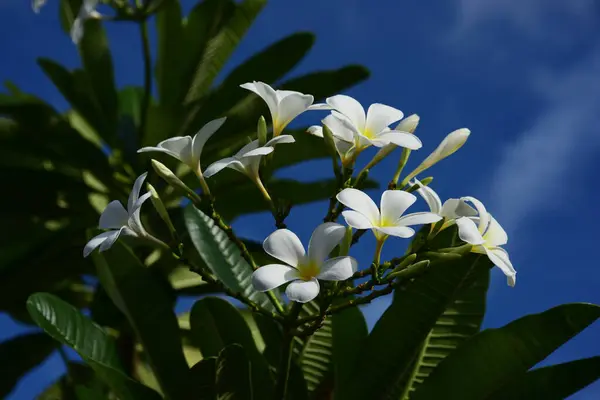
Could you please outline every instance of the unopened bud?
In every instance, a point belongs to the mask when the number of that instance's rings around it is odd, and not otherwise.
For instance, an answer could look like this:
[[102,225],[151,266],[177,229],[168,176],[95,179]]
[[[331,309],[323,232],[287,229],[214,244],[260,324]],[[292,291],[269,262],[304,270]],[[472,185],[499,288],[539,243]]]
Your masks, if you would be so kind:
[[407,182],[415,176],[432,166],[443,159],[451,155],[463,146],[467,140],[470,134],[470,129],[463,128],[454,131],[447,135],[437,148],[413,171],[405,178],[405,182]]
[[345,234],[339,246],[339,256],[347,256],[349,253],[352,241],[353,234],[352,229],[349,225],[346,229]]
[[196,204],[198,204],[201,202],[201,198],[190,188],[184,183],[167,167],[165,165],[154,159],[151,160],[153,169],[155,170],[157,174],[171,186],[176,189],[182,192],[191,200]]
[[154,207],[161,218],[167,226],[172,236],[175,237],[176,231],[174,226],[163,202],[160,198],[157,191],[151,184],[147,183],[147,188],[151,194],[150,198]]
[[455,254],[464,255],[470,253],[473,247],[473,245],[469,244],[465,244],[465,245],[447,248],[440,249],[436,250],[437,252],[449,254]]
[[418,255],[414,253],[407,256],[393,269],[391,273],[399,272],[400,271],[405,269],[415,261]]
[[257,135],[259,143],[259,146],[263,146],[267,141],[268,140],[267,135],[267,126],[265,118],[261,116],[258,121],[257,126]]
[[400,131],[411,133],[414,133],[420,121],[420,117],[416,114],[413,114],[409,116],[400,121],[398,125],[396,126],[395,130]]
[[430,177],[423,178],[420,182],[420,186],[418,183],[414,184],[409,188],[406,191],[410,193],[411,193],[419,189],[423,186],[427,186],[433,181],[433,177],[430,176]]

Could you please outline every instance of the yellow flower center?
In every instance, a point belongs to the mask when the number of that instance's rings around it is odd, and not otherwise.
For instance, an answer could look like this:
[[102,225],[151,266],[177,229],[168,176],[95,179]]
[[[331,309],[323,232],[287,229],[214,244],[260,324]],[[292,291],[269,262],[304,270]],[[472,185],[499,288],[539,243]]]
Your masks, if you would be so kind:
[[367,128],[363,130],[363,135],[369,139],[375,139],[376,137],[375,133],[371,130]]
[[311,260],[307,260],[300,263],[297,267],[301,279],[307,281],[308,281],[314,278],[318,275],[320,271],[320,267],[315,261]]

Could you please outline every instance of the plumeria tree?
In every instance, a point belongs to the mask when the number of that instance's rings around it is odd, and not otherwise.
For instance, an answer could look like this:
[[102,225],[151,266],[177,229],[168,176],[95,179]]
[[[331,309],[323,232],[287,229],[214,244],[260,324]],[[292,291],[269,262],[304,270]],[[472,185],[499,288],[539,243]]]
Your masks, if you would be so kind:
[[[432,166],[456,152],[468,141],[469,129],[453,130],[427,158],[418,154],[423,144],[416,133],[420,118],[385,104],[371,104],[366,111],[358,100],[336,92],[363,78],[361,74],[342,79],[340,71],[328,72],[326,79],[299,78],[295,85],[254,80],[265,74],[278,81],[271,59],[291,44],[264,52],[215,89],[208,89],[225,49],[263,2],[204,0],[182,24],[178,1],[105,2],[115,15],[97,11],[97,1],[60,2],[67,31],[81,51],[90,92],[99,102],[91,108],[74,84],[83,76],[46,61],[40,64],[75,107],[63,117],[38,100],[17,91],[3,100],[4,126],[27,132],[29,120],[19,115],[25,106],[44,110],[50,120],[78,138],[75,144],[94,143],[103,150],[112,174],[87,172],[86,185],[104,184],[104,200],[88,200],[101,212],[93,229],[70,228],[80,236],[76,253],[80,264],[91,260],[94,268],[76,273],[98,284],[91,301],[79,303],[56,289],[29,294],[23,320],[36,324],[47,333],[16,339],[4,351],[15,359],[34,342],[42,355],[59,345],[68,374],[40,398],[89,399],[368,399],[563,399],[600,377],[600,356],[539,368],[535,365],[600,317],[600,307],[592,304],[567,304],[518,319],[503,327],[480,331],[491,268],[499,268],[514,287],[517,273],[505,248],[508,235],[482,202],[455,189],[458,195],[443,202],[433,188],[433,176],[422,176]],[[117,140],[111,129],[122,125],[97,113],[115,105],[106,96],[102,68],[88,67],[103,44],[102,22],[124,21],[139,24],[143,41],[147,46],[147,20],[156,14],[159,30],[159,60],[155,74],[160,96],[157,104],[151,97],[152,75],[145,46],[146,86],[126,93],[123,101],[135,122],[129,135]],[[279,168],[314,158],[331,159],[331,184],[309,187],[275,180],[272,173]],[[194,96],[187,92],[174,45],[200,34],[206,34],[202,60],[193,74],[191,91],[203,89]],[[305,217],[315,227],[306,247],[285,221],[297,204],[328,198],[322,215]],[[256,242],[237,235],[230,220],[246,212],[269,210],[263,221],[273,227],[272,233]],[[359,307],[386,295],[392,302],[369,333]],[[368,176],[372,168],[388,156],[398,158],[397,169],[377,178],[390,182],[384,191]],[[376,239],[371,263],[358,263],[354,247],[370,230]],[[173,302],[182,295],[199,296],[189,313],[176,316]],[[298,130],[289,129],[290,123],[303,112],[317,124]],[[382,248],[393,241],[397,253],[390,259],[382,259]],[[423,160],[412,172],[403,171],[411,156]],[[78,353],[78,362],[70,361],[62,345]],[[51,171],[66,167],[53,158]],[[420,202],[430,211],[414,211]],[[379,206],[368,193],[377,193]],[[34,1],[36,11],[44,2]]]

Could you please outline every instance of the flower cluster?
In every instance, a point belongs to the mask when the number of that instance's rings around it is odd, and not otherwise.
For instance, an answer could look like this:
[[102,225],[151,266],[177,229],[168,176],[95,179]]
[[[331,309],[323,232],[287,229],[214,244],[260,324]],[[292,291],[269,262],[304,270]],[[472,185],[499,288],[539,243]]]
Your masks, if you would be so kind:
[[[366,112],[360,103],[349,96],[339,95],[327,98],[324,104],[313,104],[313,96],[289,90],[276,90],[261,81],[240,85],[262,98],[270,110],[272,131],[269,139],[266,133],[243,147],[235,154],[213,163],[203,171],[201,164],[202,151],[208,141],[227,121],[224,117],[208,122],[195,136],[174,137],[161,142],[154,147],[143,147],[139,152],[162,152],[178,160],[189,168],[199,178],[204,198],[211,200],[209,184],[205,181],[227,167],[240,172],[254,182],[265,198],[273,206],[271,198],[261,179],[260,168],[264,163],[263,157],[274,152],[277,144],[293,144],[295,140],[293,136],[282,133],[291,121],[305,111],[330,111],[319,126],[311,126],[307,133],[327,139],[323,145],[330,146],[333,155],[338,154],[342,165],[341,181],[350,182],[353,168],[359,155],[371,146],[381,148],[366,168],[369,168],[399,146],[403,151],[398,170],[389,190],[382,192],[379,206],[365,193],[351,183],[341,187],[332,200],[335,204],[326,221],[314,230],[306,252],[299,238],[288,229],[278,229],[263,242],[264,251],[283,263],[265,265],[254,271],[252,283],[257,291],[269,291],[287,283],[286,294],[290,300],[302,303],[313,300],[319,293],[321,285],[318,281],[344,281],[354,277],[358,269],[358,262],[348,255],[352,230],[372,230],[377,244],[372,275],[373,282],[381,282],[380,256],[383,245],[389,237],[409,238],[415,235],[414,225],[429,225],[430,236],[456,224],[459,238],[465,242],[471,252],[485,255],[505,273],[511,286],[515,284],[516,272],[502,246],[507,243],[507,234],[479,200],[469,196],[448,199],[443,203],[427,182],[417,179],[417,175],[458,150],[466,141],[471,132],[465,128],[450,133],[434,151],[397,186],[397,181],[410,152],[422,148],[422,143],[414,133],[420,119],[415,114],[405,118],[401,110],[379,103],[371,104]],[[100,217],[99,227],[108,231],[93,238],[84,248],[84,257],[97,248],[101,251],[108,249],[122,235],[148,240],[168,247],[164,243],[147,233],[140,221],[140,208],[150,194],[139,195],[146,173],[136,180],[126,211],[119,201],[111,202]],[[416,191],[429,207],[430,211],[405,213],[417,200]],[[185,186],[168,168],[157,162],[161,166],[159,174],[180,186]],[[341,213],[349,229],[334,221]],[[389,126],[397,122],[395,129]]]

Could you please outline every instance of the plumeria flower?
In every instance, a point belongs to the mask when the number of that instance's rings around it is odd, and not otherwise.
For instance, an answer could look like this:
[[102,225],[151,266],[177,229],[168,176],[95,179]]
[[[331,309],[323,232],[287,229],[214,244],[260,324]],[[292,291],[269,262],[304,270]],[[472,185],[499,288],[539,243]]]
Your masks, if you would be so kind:
[[472,197],[464,197],[459,200],[472,202],[477,210],[478,217],[468,216],[464,216],[456,219],[456,223],[459,229],[459,236],[461,240],[473,245],[471,252],[487,255],[491,262],[500,269],[507,277],[508,286],[514,286],[516,282],[516,271],[513,266],[506,251],[501,246],[505,245],[508,241],[508,236],[504,230],[491,214],[489,214],[482,203],[478,200]]
[[[353,131],[343,124],[341,120],[330,114],[320,122],[331,131],[335,147],[339,155],[343,165],[348,165],[352,163],[355,153],[355,144]],[[323,138],[323,127],[316,125],[308,128],[307,133],[311,134],[318,137]]]
[[244,174],[254,181],[259,179],[259,168],[262,157],[273,152],[275,145],[283,143],[295,143],[294,137],[290,135],[281,135],[270,140],[263,146],[259,146],[259,141],[255,140],[246,145],[241,149],[232,157],[228,157],[215,162],[208,167],[204,174],[207,178],[211,177],[225,168],[231,168]]
[[417,175],[443,159],[451,155],[463,146],[466,142],[470,134],[470,130],[465,128],[456,130],[447,135],[434,151],[414,170],[404,179],[404,184]]
[[271,114],[273,127],[273,136],[278,137],[288,124],[299,115],[310,108],[314,100],[313,96],[294,91],[284,90],[276,90],[267,84],[260,82],[255,81],[239,85],[243,88],[253,92],[263,99],[266,103]]
[[[332,115],[340,120],[353,135],[353,139],[358,152],[359,152],[370,146],[382,147],[390,144],[394,144],[400,147],[404,147],[412,150],[416,150],[422,147],[421,141],[414,135],[408,132],[390,129],[389,125],[402,119],[404,115],[400,110],[383,104],[377,103],[370,105],[367,113],[360,103],[352,97],[344,95],[337,95],[326,99],[327,105],[333,110]],[[319,104],[313,107],[321,109],[325,107]]]
[[370,197],[362,191],[352,188],[347,188],[338,193],[337,197],[338,201],[351,209],[341,212],[348,225],[357,229],[371,229],[378,241],[384,241],[389,235],[404,238],[412,237],[416,232],[409,226],[434,223],[442,219],[439,215],[429,212],[420,212],[404,215],[404,213],[417,199],[413,194],[397,190],[387,190],[381,195],[380,210]]
[[162,141],[155,147],[144,147],[138,150],[138,153],[155,151],[165,153],[177,159],[188,166],[199,178],[205,192],[209,192],[203,176],[200,161],[202,151],[206,143],[215,132],[224,124],[226,117],[213,120],[204,125],[193,138],[189,136],[175,137]]
[[345,256],[327,259],[329,254],[341,241],[345,234],[346,228],[340,224],[330,222],[319,225],[314,231],[309,242],[308,255],[299,239],[292,231],[285,229],[280,229],[271,234],[263,243],[264,250],[270,255],[284,262],[286,264],[271,264],[260,267],[253,273],[252,282],[255,289],[262,292],[271,290],[287,283],[286,294],[290,300],[303,303],[313,300],[319,293],[320,288],[319,280],[332,281],[342,281],[351,277],[357,269],[358,263],[353,257]]
[[127,211],[118,200],[110,202],[101,215],[99,221],[99,229],[109,229],[93,238],[85,245],[82,256],[87,257],[94,250],[98,247],[101,252],[110,249],[121,235],[136,237],[146,239],[165,246],[167,245],[150,235],[142,225],[140,217],[140,211],[143,203],[152,196],[149,191],[140,197],[140,192],[147,175],[146,172],[136,179],[132,190],[128,199]]
[[[478,210],[486,210],[480,201],[472,197],[452,198],[448,199],[442,204],[440,197],[431,187],[423,185],[417,178],[411,183],[418,186],[417,192],[425,201],[428,205],[432,213],[437,214],[445,220],[440,230],[445,229],[455,223],[457,223],[460,235],[467,236],[469,227],[465,228],[464,222],[466,217],[474,217],[478,215]],[[473,203],[477,209],[472,208],[467,202]],[[468,242],[472,244],[482,244],[480,243],[474,243]]]

